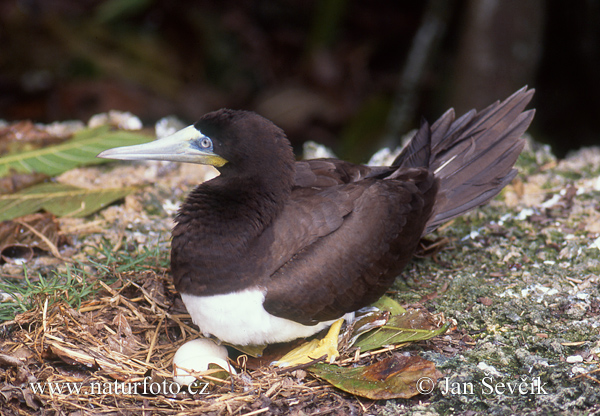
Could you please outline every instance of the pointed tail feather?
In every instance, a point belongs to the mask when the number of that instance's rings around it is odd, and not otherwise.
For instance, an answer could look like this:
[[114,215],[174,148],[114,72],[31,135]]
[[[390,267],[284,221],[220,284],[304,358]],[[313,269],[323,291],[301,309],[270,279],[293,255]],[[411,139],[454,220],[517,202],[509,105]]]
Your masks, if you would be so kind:
[[456,120],[453,109],[449,110],[430,127],[424,122],[419,131],[394,162],[393,166],[408,167],[427,167],[433,171],[440,184],[434,210],[423,234],[427,234],[449,220],[487,202],[499,193],[516,175],[517,171],[513,167],[524,145],[523,135],[533,119],[534,110],[523,111],[534,94],[534,90],[524,87],[502,102],[496,102],[480,112],[472,110]]

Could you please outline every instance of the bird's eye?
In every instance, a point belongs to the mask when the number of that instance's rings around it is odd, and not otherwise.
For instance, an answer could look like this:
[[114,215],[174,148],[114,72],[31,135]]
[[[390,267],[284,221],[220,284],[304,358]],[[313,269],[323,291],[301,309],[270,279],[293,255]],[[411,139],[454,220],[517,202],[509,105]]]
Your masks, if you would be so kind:
[[204,137],[199,143],[201,147],[207,149],[212,148],[212,142],[208,137]]

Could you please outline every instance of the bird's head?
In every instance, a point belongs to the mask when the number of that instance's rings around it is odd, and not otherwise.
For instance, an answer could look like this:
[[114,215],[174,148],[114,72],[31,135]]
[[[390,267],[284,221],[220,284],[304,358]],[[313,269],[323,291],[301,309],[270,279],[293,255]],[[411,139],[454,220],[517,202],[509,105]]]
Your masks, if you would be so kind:
[[104,151],[97,156],[101,158],[125,160],[160,160],[202,164],[214,166],[222,172],[230,171],[237,175],[257,171],[271,170],[277,165],[293,169],[294,157],[291,147],[282,130],[266,119],[253,112],[223,109],[205,115],[195,123],[169,136],[145,144],[115,148]]

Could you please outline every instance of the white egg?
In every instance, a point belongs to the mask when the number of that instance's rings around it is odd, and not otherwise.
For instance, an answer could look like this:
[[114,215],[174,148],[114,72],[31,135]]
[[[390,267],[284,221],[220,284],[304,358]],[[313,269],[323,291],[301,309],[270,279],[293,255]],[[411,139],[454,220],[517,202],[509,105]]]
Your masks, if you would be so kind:
[[235,375],[236,371],[227,363],[228,354],[227,349],[223,346],[218,345],[210,339],[200,338],[188,342],[179,348],[173,358],[173,380],[180,385],[190,385],[197,379],[189,373],[193,372],[207,371],[209,364],[215,364]]

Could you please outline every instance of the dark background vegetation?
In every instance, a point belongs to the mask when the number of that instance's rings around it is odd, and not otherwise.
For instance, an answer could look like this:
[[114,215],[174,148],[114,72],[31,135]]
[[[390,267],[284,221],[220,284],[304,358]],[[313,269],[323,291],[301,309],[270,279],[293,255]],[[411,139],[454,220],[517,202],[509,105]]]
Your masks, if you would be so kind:
[[396,142],[401,133],[417,126],[422,115],[432,121],[451,105],[460,113],[472,107],[481,108],[526,84],[538,90],[533,104],[538,110],[532,130],[537,140],[549,143],[560,157],[570,149],[600,143],[597,126],[600,110],[600,2],[591,0],[554,1],[532,0],[439,0],[417,1],[381,0],[219,0],[0,0],[0,118],[11,120],[31,119],[43,123],[73,119],[87,120],[91,115],[112,109],[131,111],[149,125],[171,113],[190,123],[206,112],[223,107],[254,109],[283,127],[296,146],[309,139],[331,145],[339,156],[364,162],[376,148]]

